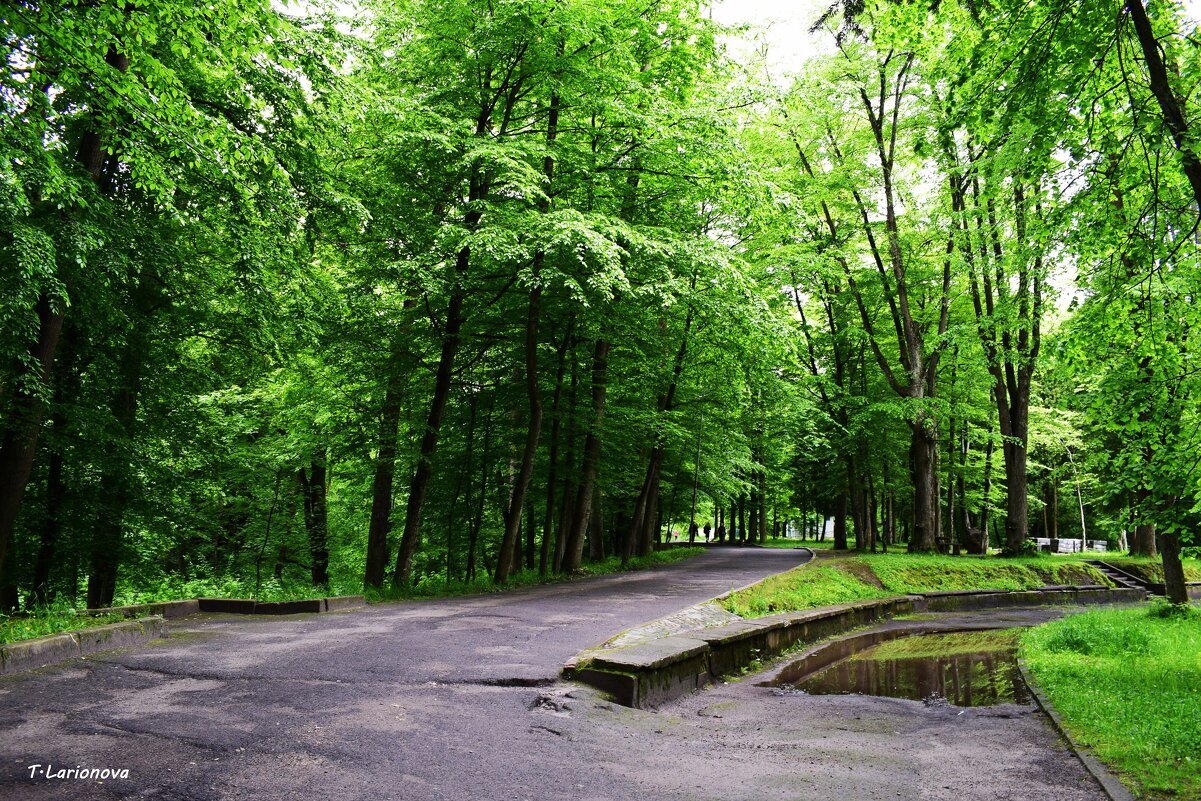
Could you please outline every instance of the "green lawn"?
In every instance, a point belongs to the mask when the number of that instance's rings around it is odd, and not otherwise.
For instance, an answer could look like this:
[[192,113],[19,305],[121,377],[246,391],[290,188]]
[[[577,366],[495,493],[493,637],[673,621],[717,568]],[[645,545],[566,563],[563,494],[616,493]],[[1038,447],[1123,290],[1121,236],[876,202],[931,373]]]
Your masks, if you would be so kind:
[[[834,541],[832,535],[827,537],[825,541],[817,541],[813,539],[802,541],[797,538],[768,538],[764,543],[759,543],[762,547],[777,548],[790,548],[805,547],[817,550],[834,550]],[[855,548],[855,540],[854,536],[848,536],[848,548]]]
[[914,555],[903,553],[890,553],[823,557],[815,562],[767,579],[728,598],[723,604],[728,610],[744,617],[754,617],[851,601],[890,597],[909,593],[973,589],[1025,590],[1050,585],[1075,584],[1109,584],[1108,580],[1096,569],[1078,560],[1061,560],[1049,556],[1023,559],[971,556]]
[[1037,683],[1043,687],[1074,737],[1120,773],[1125,781],[1140,797],[1154,799],[1201,799],[1201,612],[1195,609],[1190,617],[1160,617],[1145,609],[1092,610],[1041,626],[1024,634],[1020,650]]

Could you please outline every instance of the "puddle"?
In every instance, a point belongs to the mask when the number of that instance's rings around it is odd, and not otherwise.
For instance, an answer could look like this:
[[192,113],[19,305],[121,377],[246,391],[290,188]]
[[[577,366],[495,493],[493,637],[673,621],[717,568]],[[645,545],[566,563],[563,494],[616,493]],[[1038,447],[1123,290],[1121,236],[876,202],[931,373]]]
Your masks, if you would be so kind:
[[908,699],[966,707],[1030,702],[1029,693],[1020,676],[1016,661],[1017,629],[895,636],[882,642],[879,637],[865,638],[839,650],[840,659],[832,664],[819,653],[786,667],[771,685],[815,695],[846,694],[852,693]]

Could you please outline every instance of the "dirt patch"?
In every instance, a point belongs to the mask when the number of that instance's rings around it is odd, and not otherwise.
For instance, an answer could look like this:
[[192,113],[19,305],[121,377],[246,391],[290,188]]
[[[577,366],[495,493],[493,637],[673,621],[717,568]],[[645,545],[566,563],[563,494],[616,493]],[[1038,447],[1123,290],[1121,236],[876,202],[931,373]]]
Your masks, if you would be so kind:
[[1032,564],[1031,569],[1050,585],[1079,585],[1101,584],[1112,587],[1112,582],[1098,570],[1094,567],[1082,562],[1065,561],[1044,565]]
[[843,571],[853,576],[864,583],[879,589],[884,589],[883,584],[873,571],[869,565],[863,562],[855,560],[837,562],[834,566]]

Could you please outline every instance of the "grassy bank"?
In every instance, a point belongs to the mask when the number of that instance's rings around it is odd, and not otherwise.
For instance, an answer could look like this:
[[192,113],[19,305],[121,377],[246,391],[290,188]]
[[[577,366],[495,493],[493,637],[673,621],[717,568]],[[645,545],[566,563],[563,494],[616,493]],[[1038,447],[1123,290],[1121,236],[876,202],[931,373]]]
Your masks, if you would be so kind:
[[1161,617],[1145,609],[1089,611],[1038,627],[1023,635],[1021,651],[1033,676],[1046,691],[1074,737],[1121,774],[1140,797],[1155,799],[1201,799],[1201,651],[1201,610],[1188,617]]
[[[798,538],[779,538],[769,537],[764,543],[759,543],[762,547],[777,548],[790,548],[805,547],[815,550],[834,550],[834,541],[832,536],[828,536],[824,541],[809,539],[802,541]],[[854,536],[848,536],[848,548],[855,548],[855,540]]]
[[727,599],[724,604],[728,610],[744,617],[754,617],[851,601],[890,597],[909,593],[974,589],[1027,590],[1049,585],[1084,584],[1109,584],[1108,580],[1096,569],[1077,560],[1060,560],[1053,557],[1010,559],[996,557],[920,555],[891,553],[829,557],[768,579]]
[[79,616],[71,608],[44,608],[12,616],[0,615],[0,644],[29,639],[82,628],[120,622],[123,618],[117,615],[105,615],[93,617]]

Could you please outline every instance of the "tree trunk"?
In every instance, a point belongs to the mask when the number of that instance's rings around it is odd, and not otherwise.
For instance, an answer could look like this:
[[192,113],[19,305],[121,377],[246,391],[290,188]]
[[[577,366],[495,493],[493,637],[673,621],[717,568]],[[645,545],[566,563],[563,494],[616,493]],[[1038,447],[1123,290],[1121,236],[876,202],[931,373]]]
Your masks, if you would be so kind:
[[569,398],[567,444],[567,451],[564,461],[564,476],[560,512],[555,538],[555,550],[552,570],[557,573],[563,569],[563,564],[574,514],[574,501],[576,493],[575,471],[575,447],[577,435],[578,363],[573,347],[571,358],[571,376]]
[[590,520],[589,519],[587,538],[590,562],[597,563],[603,561],[606,557],[606,553],[604,537],[604,522],[602,496],[600,489],[594,489]]
[[927,425],[928,417],[920,414],[911,425],[912,435],[910,454],[914,494],[913,501],[913,528],[909,545],[909,552],[932,552],[936,550],[938,529],[937,477],[937,460],[938,438],[937,432]]
[[87,597],[88,608],[110,607],[114,596],[118,569],[123,549],[123,520],[131,495],[138,402],[149,343],[149,310],[146,298],[150,277],[143,274],[135,291],[133,321],[118,365],[119,385],[111,409],[121,440],[110,454],[111,461],[102,474],[100,484],[103,511],[94,523]]
[[[464,298],[461,292],[456,290],[450,298],[439,363],[436,374],[434,392],[422,439],[417,465],[410,483],[404,528],[392,576],[393,586],[404,587],[410,583],[413,557],[419,543],[421,515],[433,470],[433,457],[436,450],[450,390],[455,359],[460,345],[460,332],[464,319],[462,309]],[[465,273],[469,259],[469,248],[464,248],[459,252],[457,273]]]
[[1141,523],[1135,526],[1134,534],[1130,542],[1130,555],[1154,558],[1158,557],[1156,539],[1156,527],[1154,523]]
[[55,388],[54,409],[51,421],[52,440],[48,443],[49,458],[46,491],[46,511],[34,571],[32,598],[37,605],[49,603],[51,595],[49,591],[50,577],[55,562],[68,492],[64,475],[65,463],[64,454],[67,420],[64,409],[69,400],[74,398],[79,387],[74,365],[77,337],[73,328],[69,326],[65,331],[54,382]]
[[364,583],[367,587],[380,588],[383,584],[389,552],[388,538],[391,527],[393,489],[400,415],[400,402],[403,389],[403,380],[399,371],[394,367],[387,383],[380,418],[377,440],[377,455],[374,472],[371,512],[368,535]]
[[[475,581],[476,576],[476,558],[478,542],[478,536],[482,526],[487,490],[487,479],[489,470],[493,404],[490,403],[485,422],[481,474],[481,482],[477,506],[468,524],[468,540],[467,582]],[[466,505],[470,510],[472,499],[472,483],[469,478],[467,490]],[[473,408],[476,401],[473,397]]]
[[1195,202],[1201,207],[1201,163],[1193,149],[1190,127],[1182,108],[1182,104],[1172,89],[1169,77],[1169,70],[1179,73],[1175,64],[1165,62],[1164,55],[1141,0],[1127,0],[1126,7],[1134,24],[1137,39],[1143,54],[1151,89],[1159,105],[1163,119],[1181,156],[1181,167],[1191,187]]
[[[848,549],[847,516],[848,499],[847,492],[839,493],[836,502],[833,527],[834,548],[839,551]],[[824,519],[822,525],[822,538],[824,541]]]
[[607,384],[608,357],[611,345],[607,338],[597,338],[593,358],[593,420],[586,437],[578,492],[574,511],[574,515],[565,549],[564,572],[576,572],[581,567],[585,534],[590,517],[601,449],[600,430],[604,420]]
[[747,498],[745,491],[739,495],[738,502],[738,544],[741,546],[746,544],[748,540],[746,513]]
[[[35,307],[39,322],[37,339],[30,349],[30,363],[35,366],[35,381],[22,382],[13,388],[9,419],[5,421],[3,442],[0,446],[0,581],[5,575],[5,560],[26,485],[30,477],[42,422],[43,406],[36,387],[43,386],[50,380],[53,363],[65,317],[66,298],[53,303],[44,291],[40,296]],[[113,177],[117,167],[115,159],[107,158],[101,131],[91,126],[82,133],[75,158],[92,177],[102,195],[111,195],[113,188]],[[127,72],[129,64],[127,56],[110,46],[105,56],[105,62],[122,74]]]
[[1162,561],[1167,599],[1174,604],[1188,604],[1189,600],[1183,567],[1180,556],[1180,542],[1179,535],[1175,533],[1168,534],[1161,535],[1162,547]]
[[509,555],[516,551],[521,528],[522,513],[538,447],[543,414],[543,410],[537,375],[538,324],[541,289],[536,287],[531,290],[529,298],[525,341],[526,385],[529,414],[525,446],[505,517],[505,527],[495,580],[497,584],[504,584],[514,570],[515,560]]
[[574,329],[574,315],[569,320],[562,340],[557,350],[557,360],[555,386],[551,408],[552,425],[548,459],[548,470],[542,544],[539,563],[539,573],[544,577],[552,566],[553,558],[559,555],[550,553],[550,545],[553,539],[554,513],[557,485],[558,457],[561,429],[561,404],[566,366],[566,355],[570,345]]
[[325,453],[321,452],[313,457],[307,475],[304,468],[299,468],[298,477],[302,489],[303,501],[303,514],[309,542],[311,582],[319,587],[327,587],[329,582],[328,569],[329,557],[327,537],[328,533],[327,472]]

